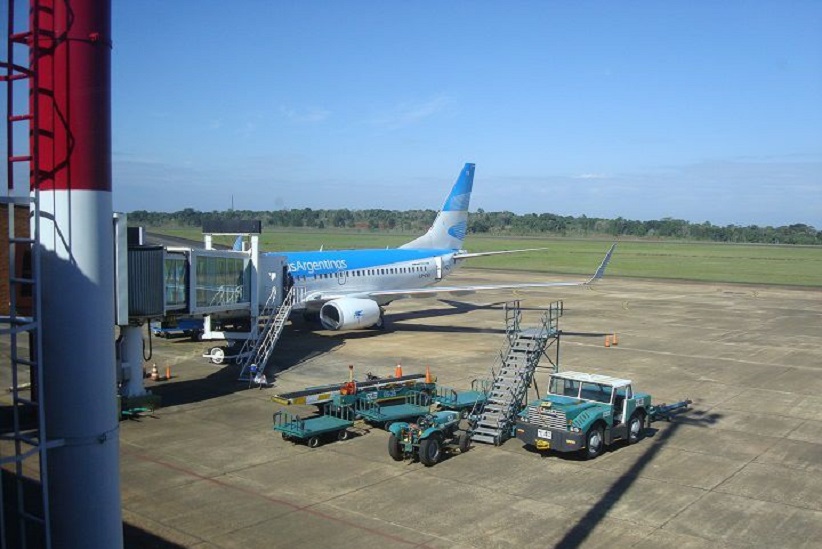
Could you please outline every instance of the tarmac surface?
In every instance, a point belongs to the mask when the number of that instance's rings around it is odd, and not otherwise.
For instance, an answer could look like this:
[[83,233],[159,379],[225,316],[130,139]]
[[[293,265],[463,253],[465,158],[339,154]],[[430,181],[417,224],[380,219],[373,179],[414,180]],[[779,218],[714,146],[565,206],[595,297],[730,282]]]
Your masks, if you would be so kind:
[[[166,405],[153,415],[121,423],[122,498],[127,547],[260,548],[286,547],[385,548],[607,547],[612,548],[822,547],[822,290],[608,278],[592,289],[486,293],[469,296],[475,305],[408,299],[389,306],[387,331],[334,332],[312,331],[299,320],[287,326],[266,373],[274,386],[260,390],[235,381],[237,367],[210,365],[200,356],[209,345],[181,340],[153,340],[153,360],[163,372],[170,365],[172,380],[146,383]],[[406,374],[431,369],[441,384],[468,389],[472,379],[486,376],[504,341],[505,320],[502,307],[481,304],[522,298],[524,328],[538,323],[542,308],[561,298],[566,312],[561,320],[560,368],[626,377],[660,403],[692,398],[692,409],[670,423],[655,423],[645,439],[631,447],[619,443],[591,462],[572,455],[529,451],[515,438],[498,447],[479,444],[428,469],[418,462],[394,462],[387,453],[387,432],[367,427],[349,441],[331,442],[314,449],[282,440],[272,429],[272,394],[346,380],[350,363],[361,380],[367,371],[387,376],[400,361]],[[533,274],[464,270],[448,279],[451,284],[535,279]],[[604,337],[617,332],[620,345],[606,349]],[[542,391],[546,386],[544,373],[537,380]]]

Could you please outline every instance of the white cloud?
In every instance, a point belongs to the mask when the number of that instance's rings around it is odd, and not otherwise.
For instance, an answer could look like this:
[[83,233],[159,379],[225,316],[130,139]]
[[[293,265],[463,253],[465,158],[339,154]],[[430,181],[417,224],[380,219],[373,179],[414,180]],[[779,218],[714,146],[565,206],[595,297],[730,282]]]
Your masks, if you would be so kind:
[[594,173],[584,173],[572,177],[575,179],[606,179],[610,177],[608,174]]
[[422,102],[411,103],[407,102],[401,103],[394,107],[391,111],[380,116],[373,120],[374,125],[388,129],[397,129],[409,126],[430,118],[436,115],[446,111],[456,103],[453,99],[444,95],[440,95]]
[[280,109],[281,114],[287,119],[299,123],[307,123],[311,124],[323,122],[329,118],[331,114],[331,112],[325,109],[314,107],[302,109],[297,109],[283,106]]

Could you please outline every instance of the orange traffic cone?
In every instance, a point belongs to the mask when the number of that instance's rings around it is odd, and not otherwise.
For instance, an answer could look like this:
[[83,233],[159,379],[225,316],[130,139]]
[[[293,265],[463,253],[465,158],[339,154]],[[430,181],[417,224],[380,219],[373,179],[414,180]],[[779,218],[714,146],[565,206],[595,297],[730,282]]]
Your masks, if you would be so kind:
[[395,370],[395,377],[398,378],[402,377],[403,375],[402,371],[402,367],[400,363],[398,362],[396,367]]
[[427,364],[426,366],[425,383],[429,384],[432,383],[432,378],[430,370],[430,368]]
[[166,374],[165,378],[166,380],[170,380],[171,378],[171,370],[170,366],[167,366],[166,369]]
[[618,344],[618,337],[616,333],[614,333],[612,337],[612,345],[617,346]]
[[606,335],[605,337],[605,341],[604,346],[607,348],[611,346],[611,339],[610,335]]

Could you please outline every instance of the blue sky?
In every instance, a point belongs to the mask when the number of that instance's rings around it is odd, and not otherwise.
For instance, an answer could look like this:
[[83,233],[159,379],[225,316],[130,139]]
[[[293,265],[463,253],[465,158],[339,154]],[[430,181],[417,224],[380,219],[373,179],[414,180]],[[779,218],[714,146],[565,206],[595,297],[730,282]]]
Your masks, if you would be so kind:
[[114,201],[117,210],[221,210],[233,203],[237,209],[324,208],[438,209],[465,161],[477,163],[472,208],[640,219],[681,218],[697,222],[773,225],[804,223],[822,227],[822,1],[688,2],[387,2],[285,2],[241,0],[114,0],[113,103]]

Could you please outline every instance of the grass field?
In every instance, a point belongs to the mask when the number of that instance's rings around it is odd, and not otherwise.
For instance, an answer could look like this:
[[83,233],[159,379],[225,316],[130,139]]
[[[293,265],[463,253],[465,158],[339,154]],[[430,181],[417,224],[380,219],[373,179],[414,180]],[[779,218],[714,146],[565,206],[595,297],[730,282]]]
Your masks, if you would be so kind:
[[[619,276],[721,282],[807,286],[822,287],[822,247],[633,241],[619,242],[608,271],[609,275]],[[478,268],[517,270],[562,274],[592,275],[610,245],[608,241],[590,240],[480,237],[471,235],[466,239],[465,247],[470,252],[546,247],[544,251],[480,258],[470,261],[467,266]],[[412,239],[412,235],[383,234],[372,232],[330,232],[293,230],[265,232],[261,237],[261,249],[268,251],[318,250],[396,247]],[[202,241],[202,236],[199,230],[151,229],[155,232]],[[224,236],[220,242],[231,245],[231,239]]]

